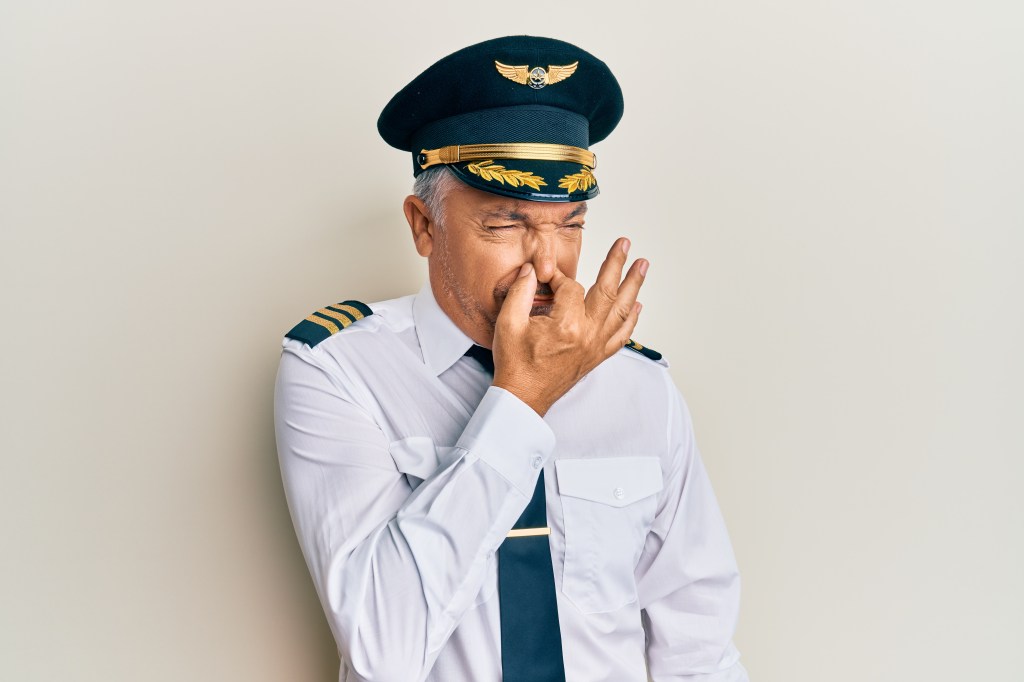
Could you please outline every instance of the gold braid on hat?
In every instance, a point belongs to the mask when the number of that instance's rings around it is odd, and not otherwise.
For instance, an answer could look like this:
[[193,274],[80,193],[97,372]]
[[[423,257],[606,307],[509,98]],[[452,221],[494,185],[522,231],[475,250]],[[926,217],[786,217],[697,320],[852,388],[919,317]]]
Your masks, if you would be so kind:
[[500,159],[518,159],[548,161],[561,161],[578,163],[592,169],[596,168],[596,155],[585,149],[567,145],[538,143],[500,143],[492,144],[451,145],[432,150],[422,149],[417,160],[422,170],[438,164],[448,164],[469,161]]

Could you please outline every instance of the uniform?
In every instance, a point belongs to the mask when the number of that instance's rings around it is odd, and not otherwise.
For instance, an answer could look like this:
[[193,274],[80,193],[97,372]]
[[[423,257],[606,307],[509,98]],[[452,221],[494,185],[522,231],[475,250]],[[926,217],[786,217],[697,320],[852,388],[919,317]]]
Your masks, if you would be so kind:
[[[659,354],[633,342],[591,371],[541,417],[513,394],[492,385],[486,362],[476,359],[472,340],[444,313],[428,283],[417,295],[366,305],[352,300],[319,309],[302,320],[285,338],[275,397],[276,429],[283,481],[299,541],[341,653],[341,682],[483,682],[520,679],[574,682],[743,682],[748,679],[731,640],[738,611],[739,578],[727,533],[693,437],[689,416]],[[413,152],[414,169],[442,163],[464,181],[481,189],[536,201],[575,201],[596,196],[596,180],[553,181],[558,174],[587,176],[595,166],[583,138],[608,134],[621,115],[621,94],[604,65],[572,45],[538,38],[513,38],[475,45],[434,65],[392,100],[378,124],[384,138]],[[525,103],[515,95],[477,95],[482,111],[454,111],[418,98],[441,75],[466,70],[474,58],[499,54],[497,77],[534,92]],[[579,72],[581,88],[603,83],[610,91],[591,96],[586,115],[570,110],[564,116],[535,93],[570,82]],[[547,576],[511,585],[512,549],[530,546],[541,553]],[[550,597],[553,622],[506,619],[511,613],[530,614],[537,587]],[[535,134],[507,140],[509,118],[539,122]],[[552,658],[558,666],[542,678],[528,674],[532,658]],[[523,518],[539,512],[542,527],[523,527]],[[562,96],[572,106],[582,96],[568,88]],[[494,113],[495,103],[512,98],[507,111]],[[539,59],[549,66],[538,70],[521,71]],[[583,120],[589,130],[562,130]],[[508,157],[479,158],[497,150]]]
[[546,472],[547,511],[567,681],[645,682],[648,659],[653,681],[731,682],[747,679],[731,641],[738,605],[738,576],[728,537],[696,446],[686,408],[664,365],[626,348],[598,367],[557,403],[543,419],[509,393],[490,386],[490,378],[465,352],[473,344],[439,308],[428,286],[417,295],[368,306],[374,313],[312,347],[299,340],[285,340],[276,393],[278,446],[288,501],[300,542],[344,659],[340,681],[388,680],[448,682],[500,680],[495,552],[520,513],[541,470]]

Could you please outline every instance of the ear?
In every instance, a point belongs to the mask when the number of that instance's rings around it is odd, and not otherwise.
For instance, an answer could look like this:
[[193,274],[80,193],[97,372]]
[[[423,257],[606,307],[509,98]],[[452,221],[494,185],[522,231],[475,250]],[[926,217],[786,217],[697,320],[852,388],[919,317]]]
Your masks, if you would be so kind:
[[416,249],[420,256],[427,257],[432,253],[435,226],[423,201],[414,195],[408,195],[404,201],[403,210],[410,227]]

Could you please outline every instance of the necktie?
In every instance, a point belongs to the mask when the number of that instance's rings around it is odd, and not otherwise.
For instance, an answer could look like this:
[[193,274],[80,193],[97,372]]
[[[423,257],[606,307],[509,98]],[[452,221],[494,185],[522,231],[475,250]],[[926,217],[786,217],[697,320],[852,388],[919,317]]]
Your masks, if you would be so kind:
[[[507,538],[498,549],[498,590],[500,610],[502,673],[502,682],[565,682],[565,676],[556,598],[547,527],[544,475],[541,471],[533,496]],[[475,345],[465,354],[475,359],[492,375],[494,371],[493,357],[490,350]]]

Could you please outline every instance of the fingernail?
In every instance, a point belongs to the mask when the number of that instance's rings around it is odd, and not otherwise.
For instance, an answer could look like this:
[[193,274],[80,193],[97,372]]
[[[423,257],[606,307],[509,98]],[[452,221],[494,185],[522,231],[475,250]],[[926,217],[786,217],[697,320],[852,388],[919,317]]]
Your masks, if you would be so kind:
[[526,262],[521,268],[519,275],[520,278],[527,276],[533,269],[532,263]]
[[649,262],[645,260],[642,260],[639,265],[639,271],[642,276],[646,276],[649,266]]
[[638,315],[641,311],[642,313],[643,306],[641,303],[637,302],[636,304],[637,308],[637,311]]
[[628,255],[631,244],[630,240],[628,238],[624,238],[621,244],[621,248],[624,254]]

